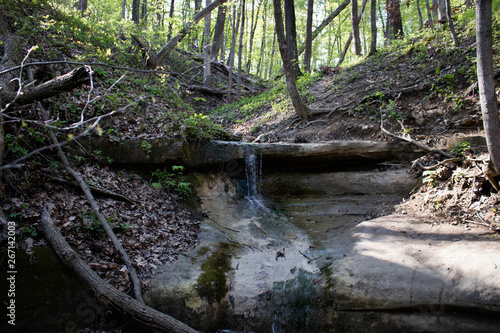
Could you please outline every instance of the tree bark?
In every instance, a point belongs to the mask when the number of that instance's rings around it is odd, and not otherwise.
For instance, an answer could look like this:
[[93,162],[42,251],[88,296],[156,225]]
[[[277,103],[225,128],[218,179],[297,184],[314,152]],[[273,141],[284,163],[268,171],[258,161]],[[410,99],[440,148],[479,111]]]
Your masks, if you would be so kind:
[[312,45],[312,30],[313,12],[314,0],[308,0],[307,5],[307,13],[306,30],[305,43],[304,66],[304,70],[309,73],[311,72]]
[[296,80],[298,76],[302,75],[300,69],[298,57],[297,40],[296,21],[294,0],[284,0],[285,27],[286,33],[286,40],[292,68],[292,73],[294,77],[294,80]]
[[[336,65],[338,67],[340,66],[345,58],[345,54],[346,55],[353,38],[353,33],[351,30],[350,36],[349,36],[342,53]],[[359,14],[359,20],[361,20],[367,1],[368,0],[363,0],[362,7],[361,5],[361,10]]]
[[[211,27],[211,13],[205,16],[204,35],[203,47],[204,55],[204,66],[203,77],[204,75],[203,83],[208,86],[211,86],[211,63],[212,59],[211,54],[210,33]],[[206,5],[209,6],[211,1],[212,0],[206,0]]]
[[57,77],[33,88],[29,88],[24,90],[19,93],[10,91],[0,91],[0,99],[5,103],[9,102],[13,105],[21,105],[28,104],[45,99],[65,91],[69,91],[81,85],[89,82],[89,76],[91,71],[90,67],[85,66],[76,68],[68,73]]
[[401,13],[400,8],[400,0],[386,0],[387,21],[388,27],[387,38],[389,41],[394,39],[398,39],[403,37],[403,29]]
[[433,22],[432,13],[430,6],[429,0],[426,0],[427,17],[428,17],[427,21],[432,31],[433,29],[434,31],[434,26]]
[[419,23],[419,29],[423,29],[423,20],[422,13],[420,7],[420,0],[417,0],[416,3],[417,10]]
[[138,27],[140,20],[140,0],[133,0],[132,3],[132,20]]
[[477,0],[476,5],[476,29],[477,51],[477,67],[478,83],[481,107],[486,138],[490,161],[485,172],[487,177],[495,188],[499,191],[498,182],[493,178],[500,174],[500,121],[497,106],[497,100],[495,92],[495,86],[493,70],[492,35],[492,0]]
[[358,5],[357,0],[352,0],[351,3],[351,15],[352,27],[352,31],[354,42],[355,51],[355,55],[361,55],[360,30],[359,32],[358,8]]
[[293,75],[291,59],[288,50],[285,34],[283,23],[283,16],[281,6],[281,0],[273,0],[276,33],[280,52],[282,59],[287,87],[292,103],[297,114],[304,123],[310,117],[310,110],[302,101],[296,87],[295,78]]
[[438,0],[438,11],[439,23],[443,23],[442,24],[447,22],[447,16],[446,1],[448,0]]
[[455,45],[457,47],[461,46],[460,45],[454,26],[453,20],[452,17],[452,13],[450,0],[445,0],[446,6],[447,19],[448,19],[450,31]]
[[214,29],[213,39],[211,49],[211,56],[213,60],[216,60],[217,58],[223,42],[224,30],[226,19],[226,14],[227,8],[224,4],[224,6],[219,6],[218,11],[216,22]]
[[192,29],[196,23],[197,23],[212,11],[227,0],[216,0],[196,14],[189,22],[185,23],[183,27],[179,33],[169,41],[167,43],[156,55],[152,55],[147,59],[147,63],[148,67],[155,69],[176,46]]
[[370,17],[371,25],[371,42],[369,55],[372,55],[376,53],[377,36],[376,15],[376,0],[371,0],[371,13]]
[[240,96],[241,84],[242,59],[243,53],[243,38],[244,34],[245,18],[245,0],[241,0],[241,21],[239,41],[238,62],[238,66],[237,87],[236,86],[237,93],[237,98],[241,97]]
[[154,309],[140,303],[131,297],[119,291],[101,279],[91,268],[69,245],[65,240],[58,229],[53,223],[47,208],[44,208],[41,218],[41,227],[42,231],[49,242],[62,261],[78,275],[95,293],[98,297],[100,301],[105,302],[129,314],[135,319],[153,328],[167,332],[182,333],[196,333],[197,331],[176,319]]

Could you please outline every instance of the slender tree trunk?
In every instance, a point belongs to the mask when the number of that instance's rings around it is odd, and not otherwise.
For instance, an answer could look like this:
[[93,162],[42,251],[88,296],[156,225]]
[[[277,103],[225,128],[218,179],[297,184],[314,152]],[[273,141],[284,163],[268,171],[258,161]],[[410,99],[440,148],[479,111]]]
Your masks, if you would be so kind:
[[433,22],[435,22],[439,21],[438,16],[438,9],[439,5],[438,4],[438,0],[432,0],[432,10]]
[[226,20],[226,14],[227,8],[224,4],[224,6],[219,6],[218,11],[216,23],[214,29],[213,39],[212,43],[211,54],[212,59],[216,60],[217,58],[223,42],[225,22]]
[[427,21],[428,22],[431,29],[432,30],[434,30],[434,26],[433,22],[432,13],[429,2],[429,0],[426,0],[427,18],[428,16]]
[[141,6],[141,20],[145,22],[143,23],[146,24],[147,20],[147,9],[148,5],[146,0],[143,0]]
[[370,17],[371,27],[371,41],[370,50],[369,54],[372,55],[376,53],[377,36],[376,15],[376,1],[378,0],[371,0],[371,13]]
[[270,61],[268,69],[268,74],[266,75],[266,79],[270,77],[272,74],[272,70],[273,66],[276,43],[277,36],[276,35],[276,30],[273,35],[273,41],[272,45]]
[[231,90],[233,78],[232,78],[234,63],[235,53],[236,41],[236,37],[238,33],[239,21],[241,12],[237,14],[236,5],[237,4],[233,4],[233,10],[232,29],[231,46],[228,61],[229,74],[228,75],[228,101],[231,102],[232,100],[232,94]]
[[243,49],[243,41],[245,22],[245,0],[241,0],[241,23],[239,41],[238,63],[238,67],[237,88],[237,98],[239,98],[240,97],[241,81],[242,61]]
[[447,17],[449,24],[450,31],[455,45],[457,47],[461,46],[460,45],[455,29],[452,16],[452,12],[450,0],[445,0],[446,6]]
[[172,36],[173,22],[175,4],[175,0],[171,0],[169,14],[169,19],[168,32],[167,41],[170,41]]
[[175,47],[192,29],[194,25],[216,8],[227,0],[216,0],[199,12],[193,17],[191,21],[188,21],[177,35],[169,41],[167,43],[156,55],[151,55],[148,59],[148,65],[150,68],[154,68],[160,64],[165,58]]
[[417,0],[416,3],[417,10],[419,22],[419,28],[422,29],[423,29],[423,20],[422,13],[420,7],[420,0]]
[[311,72],[311,67],[312,45],[312,28],[313,12],[314,0],[308,0],[307,7],[306,33],[305,39],[305,43],[304,66],[304,70],[309,73]]
[[292,103],[297,114],[304,123],[310,117],[310,110],[302,101],[296,87],[295,78],[293,74],[291,59],[288,50],[285,34],[283,23],[283,17],[281,5],[281,0],[273,0],[276,33],[280,52],[282,58],[286,82],[288,92],[289,92]]
[[[205,15],[204,36],[203,48],[204,52],[204,78],[203,83],[208,86],[211,86],[211,63],[212,59],[211,54],[210,34],[211,26],[211,14]],[[210,6],[211,0],[206,0],[206,6]]]
[[353,37],[354,41],[355,55],[361,55],[361,50],[360,33],[359,29],[358,10],[358,5],[357,0],[352,0],[351,3],[351,13],[352,29]]
[[260,50],[260,54],[257,66],[257,71],[256,69],[257,76],[261,77],[263,65],[263,61],[265,54],[266,43],[267,23],[266,16],[267,18],[267,0],[266,0],[264,6],[264,11],[262,19],[263,19],[262,37],[261,42]]
[[[353,33],[352,30],[346,42],[346,43],[341,55],[338,61],[336,66],[339,67],[344,60],[350,45],[353,39]],[[359,14],[359,20],[361,20],[367,1],[368,0],[363,0],[363,1],[360,13]]]
[[[329,25],[343,10],[347,7],[351,0],[346,0],[341,4],[339,5],[337,9],[333,12],[326,18],[323,21],[314,31],[312,34],[312,41],[323,31],[325,27]],[[303,53],[305,49],[305,45],[301,45],[298,49],[298,53],[299,55]]]
[[123,0],[122,5],[122,19],[126,19],[126,0]]
[[132,3],[132,20],[138,27],[140,20],[140,0],[133,0]]
[[295,79],[301,75],[299,64],[298,56],[297,43],[297,37],[296,24],[295,9],[294,0],[284,0],[285,25],[286,33],[286,39],[292,67],[292,73]]
[[490,161],[485,172],[488,178],[498,191],[498,182],[493,178],[500,174],[500,121],[497,106],[497,100],[495,92],[495,86],[493,70],[492,27],[492,0],[477,0],[476,5],[476,29],[477,51],[477,69],[479,93],[484,126]]

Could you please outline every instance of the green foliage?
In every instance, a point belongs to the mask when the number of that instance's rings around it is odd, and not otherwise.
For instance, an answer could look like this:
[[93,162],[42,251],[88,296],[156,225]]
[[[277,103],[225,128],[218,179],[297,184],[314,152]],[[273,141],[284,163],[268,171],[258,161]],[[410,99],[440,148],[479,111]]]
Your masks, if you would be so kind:
[[191,194],[192,190],[192,184],[184,180],[183,176],[184,166],[177,166],[173,165],[171,169],[172,171],[167,170],[167,168],[162,169],[158,169],[151,174],[156,178],[156,181],[151,183],[151,187],[158,189],[165,188],[169,190],[173,190],[178,193],[181,198],[185,199]]
[[470,142],[464,141],[462,142],[457,142],[459,143],[451,148],[451,153],[457,155],[461,155],[463,156],[465,152],[470,151],[471,147],[471,146]]
[[150,154],[152,150],[152,144],[145,140],[144,140],[142,141],[141,142],[141,146],[142,150],[146,153],[148,159],[150,158]]
[[11,151],[15,159],[16,158],[20,158],[24,156],[29,153],[28,149],[21,145],[19,141],[19,139],[23,136],[16,136],[12,134],[6,134],[5,137],[5,142],[8,148],[7,152]]
[[181,126],[181,132],[183,137],[187,140],[208,140],[219,137],[222,133],[226,133],[220,124],[216,124],[209,116],[199,113],[194,113],[192,114],[185,114],[185,117]]

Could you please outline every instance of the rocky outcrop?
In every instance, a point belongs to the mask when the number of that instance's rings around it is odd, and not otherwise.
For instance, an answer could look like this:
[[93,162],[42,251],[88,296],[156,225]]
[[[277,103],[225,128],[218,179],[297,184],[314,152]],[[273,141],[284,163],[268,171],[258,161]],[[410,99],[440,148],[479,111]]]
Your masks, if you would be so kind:
[[300,169],[305,170],[314,168],[317,172],[322,167],[340,167],[340,166],[392,160],[408,160],[421,156],[422,152],[408,144],[402,143],[395,144],[383,142],[365,141],[337,141],[318,143],[250,143],[219,141],[214,141],[203,143],[190,143],[183,141],[161,139],[149,140],[126,140],[119,142],[109,141],[103,138],[89,140],[85,144],[89,149],[89,151],[100,150],[103,156],[111,158],[117,164],[147,164],[151,165],[166,164],[180,164],[193,168],[217,167],[226,163],[234,161],[242,161],[251,151],[260,154],[267,170],[272,168]]

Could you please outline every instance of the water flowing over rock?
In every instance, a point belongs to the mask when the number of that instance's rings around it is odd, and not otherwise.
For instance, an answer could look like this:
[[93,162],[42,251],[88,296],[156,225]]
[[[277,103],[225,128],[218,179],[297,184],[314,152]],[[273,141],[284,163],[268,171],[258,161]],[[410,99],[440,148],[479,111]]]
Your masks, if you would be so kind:
[[[247,159],[237,160],[228,170],[227,162],[222,170],[197,175],[197,193],[201,201],[200,210],[208,217],[202,226],[200,245],[192,253],[169,267],[162,268],[146,297],[152,305],[183,320],[196,328],[211,332],[223,329],[242,332],[357,332],[422,331],[437,332],[450,331],[493,332],[499,323],[500,281],[496,278],[500,262],[495,257],[498,239],[478,231],[467,234],[467,243],[453,233],[453,226],[427,224],[415,216],[394,213],[395,207],[405,195],[418,186],[418,180],[409,174],[407,169],[399,167],[381,169],[379,164],[361,168],[308,173],[304,168],[278,169],[274,163],[268,170],[265,149],[250,149],[246,146]],[[294,158],[288,157],[289,164],[294,164]],[[471,258],[466,263],[459,258]]]

